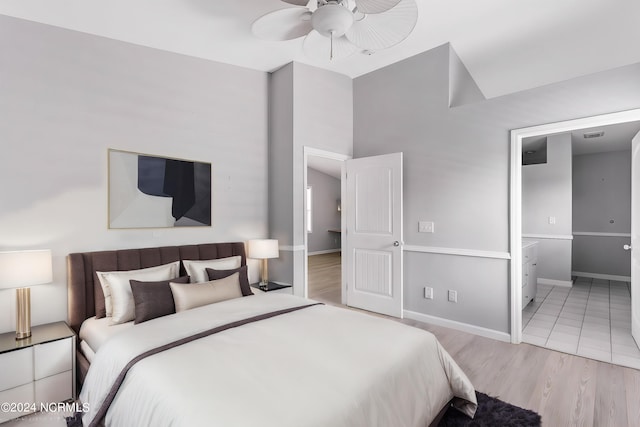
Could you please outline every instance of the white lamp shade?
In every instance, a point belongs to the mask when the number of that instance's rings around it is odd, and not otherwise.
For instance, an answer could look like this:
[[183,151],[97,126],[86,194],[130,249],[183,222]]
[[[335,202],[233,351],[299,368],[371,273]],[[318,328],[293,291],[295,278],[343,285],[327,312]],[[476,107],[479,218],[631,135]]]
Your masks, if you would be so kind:
[[279,258],[279,248],[277,239],[256,239],[248,241],[248,257],[255,259],[260,259]]
[[34,250],[30,251],[22,251],[0,252],[0,288],[8,289],[11,288],[19,288],[52,282],[52,258],[50,250]]

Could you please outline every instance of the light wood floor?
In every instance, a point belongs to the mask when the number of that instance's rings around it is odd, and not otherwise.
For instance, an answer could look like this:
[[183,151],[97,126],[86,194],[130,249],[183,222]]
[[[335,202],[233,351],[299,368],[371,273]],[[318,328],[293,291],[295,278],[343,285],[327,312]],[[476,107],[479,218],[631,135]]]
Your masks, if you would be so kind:
[[308,294],[309,298],[322,302],[335,305],[341,303],[341,252],[308,256]]
[[[582,357],[567,354],[523,343],[515,345],[477,336],[454,330],[405,319],[403,323],[432,332],[470,378],[477,390],[524,408],[532,409],[542,415],[543,426],[610,426],[615,427],[640,426],[640,371]],[[340,301],[340,259],[339,254],[309,256],[309,298],[337,305]]]

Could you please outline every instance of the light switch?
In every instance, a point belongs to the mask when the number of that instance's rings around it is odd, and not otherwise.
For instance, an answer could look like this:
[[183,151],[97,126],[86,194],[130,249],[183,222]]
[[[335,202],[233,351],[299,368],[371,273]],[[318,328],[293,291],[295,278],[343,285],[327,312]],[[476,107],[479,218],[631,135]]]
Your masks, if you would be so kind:
[[419,221],[419,232],[422,233],[434,233],[434,222],[430,221]]

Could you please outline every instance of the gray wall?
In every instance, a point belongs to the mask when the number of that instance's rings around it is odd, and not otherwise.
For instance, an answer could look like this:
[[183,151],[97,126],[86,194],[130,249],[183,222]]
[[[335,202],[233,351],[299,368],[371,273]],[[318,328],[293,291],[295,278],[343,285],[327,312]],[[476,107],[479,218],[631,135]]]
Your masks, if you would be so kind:
[[[519,128],[640,107],[640,64],[621,68],[535,89],[449,108],[451,92],[449,74],[450,46],[445,45],[354,79],[354,158],[400,151],[404,152],[404,242],[414,247],[413,251],[406,253],[405,276],[405,309],[509,333],[509,272],[507,260],[471,256],[443,255],[421,252],[415,248],[437,247],[509,252],[509,178],[510,130]],[[417,233],[419,219],[435,222],[435,234]],[[457,289],[459,301],[457,305],[446,301],[446,289]],[[434,286],[434,300],[422,299],[423,286]],[[450,257],[449,262],[439,262]]]
[[[570,239],[572,232],[572,145],[570,133],[547,136],[547,163],[522,166],[522,235],[532,234],[546,237],[530,237],[539,242],[538,249],[538,278],[571,283],[571,253],[572,243]],[[549,217],[555,217],[555,224],[550,224]],[[557,238],[557,236],[568,236],[565,238]]]
[[269,279],[289,284],[293,283],[293,250],[281,250],[286,247],[292,248],[293,242],[293,178],[293,107],[293,62],[268,75],[269,76],[269,209],[269,225],[270,237],[278,240],[281,247],[279,259],[269,260]]
[[[271,229],[272,236],[282,239],[280,244],[285,246],[279,259],[270,261],[270,276],[275,280],[293,284],[295,294],[303,295],[305,256],[304,197],[305,193],[304,178],[304,146],[347,155],[352,155],[353,127],[353,101],[352,80],[343,75],[298,63],[292,63],[272,73],[270,88],[270,133],[271,165],[269,191],[271,197],[269,203],[270,221],[276,228]],[[275,129],[282,138],[276,138]]]
[[[573,228],[574,232],[599,233],[630,233],[631,223],[631,151],[618,151],[612,152],[575,156],[573,162]],[[573,271],[620,276],[630,276],[631,261],[629,252],[623,249],[623,244],[630,244],[630,237],[592,236],[584,236],[576,235],[573,242]]]
[[[51,247],[54,260],[54,284],[32,287],[32,324],[38,324],[67,319],[66,254],[79,251],[223,241],[240,241],[267,235],[267,74],[12,18],[0,16],[0,138],[3,148],[0,160],[0,251]],[[212,227],[184,229],[107,230],[107,152],[108,148],[209,162],[212,166]],[[14,291],[0,291],[0,332],[14,330],[15,308]]]
[[311,255],[314,252],[320,252],[340,249],[340,234],[327,230],[340,230],[341,226],[341,213],[337,210],[338,202],[341,197],[341,184],[340,180],[331,176],[314,169],[308,168],[307,177],[308,186],[312,186],[312,233],[308,233],[308,251]]

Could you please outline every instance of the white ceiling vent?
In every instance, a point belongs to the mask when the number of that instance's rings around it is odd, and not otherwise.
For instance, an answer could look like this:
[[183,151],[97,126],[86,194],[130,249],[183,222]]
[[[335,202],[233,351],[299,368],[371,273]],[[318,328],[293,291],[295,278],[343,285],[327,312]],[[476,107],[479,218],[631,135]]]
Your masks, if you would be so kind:
[[604,131],[599,131],[595,132],[591,132],[585,133],[584,132],[583,137],[586,139],[602,137],[604,135]]

